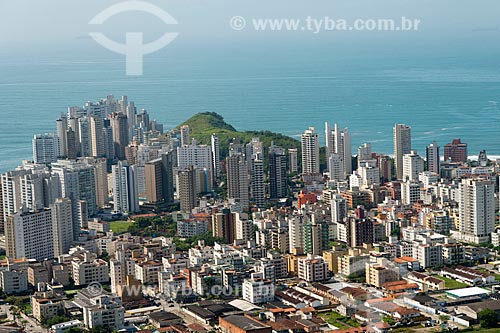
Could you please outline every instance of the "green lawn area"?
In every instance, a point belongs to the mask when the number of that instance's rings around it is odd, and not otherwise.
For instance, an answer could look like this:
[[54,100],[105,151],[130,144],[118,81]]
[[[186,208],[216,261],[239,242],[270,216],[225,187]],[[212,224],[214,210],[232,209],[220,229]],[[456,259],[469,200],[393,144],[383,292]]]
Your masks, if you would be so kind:
[[350,318],[346,317],[343,316],[334,311],[330,311],[332,312],[327,312],[318,314],[319,318],[320,317],[330,324],[340,329],[348,329],[351,327],[360,327],[360,323]]
[[130,226],[134,223],[133,222],[123,221],[113,221],[111,222],[110,223],[110,228],[115,234],[119,234],[127,232],[129,227]]
[[446,277],[438,276],[433,276],[435,277],[444,281],[445,281],[445,288],[448,289],[456,289],[468,287],[468,285],[452,279]]
[[494,333],[498,333],[500,332],[500,328],[499,327],[491,328],[482,328],[479,326],[474,326],[476,327],[467,328],[462,330],[461,332],[469,332]]
[[77,294],[79,290],[65,290],[65,294],[68,296],[72,296]]

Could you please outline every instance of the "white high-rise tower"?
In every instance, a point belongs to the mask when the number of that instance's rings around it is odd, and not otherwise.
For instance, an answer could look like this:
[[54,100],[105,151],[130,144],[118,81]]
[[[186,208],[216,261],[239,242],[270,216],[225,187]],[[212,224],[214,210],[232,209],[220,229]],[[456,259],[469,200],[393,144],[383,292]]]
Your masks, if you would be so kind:
[[131,213],[139,211],[138,190],[135,170],[135,166],[129,166],[126,161],[119,161],[118,164],[112,167],[113,192],[114,206],[115,211],[126,213]]
[[218,179],[220,176],[220,152],[219,139],[216,134],[212,134],[211,137],[211,143],[212,161],[213,167],[212,167],[214,175],[214,179]]
[[495,185],[493,181],[481,178],[475,178],[471,179],[463,179],[460,185],[460,202],[459,206],[460,230],[463,240],[478,244],[490,241],[490,237],[495,227],[495,203],[494,201]]
[[320,173],[320,161],[319,150],[320,150],[318,137],[318,133],[316,133],[314,127],[310,127],[308,130],[304,131],[301,138],[302,152],[302,173],[307,174]]
[[352,155],[351,138],[347,128],[340,130],[338,124],[335,124],[332,131],[329,123],[325,123],[326,153],[326,158],[328,165],[331,179],[338,179],[339,175],[339,167],[341,167],[340,178],[344,179],[352,173]]

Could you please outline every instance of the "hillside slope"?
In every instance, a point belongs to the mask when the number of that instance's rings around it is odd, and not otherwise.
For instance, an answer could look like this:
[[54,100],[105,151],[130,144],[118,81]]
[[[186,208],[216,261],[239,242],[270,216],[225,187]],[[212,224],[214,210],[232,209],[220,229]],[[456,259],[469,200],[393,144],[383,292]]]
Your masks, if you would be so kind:
[[221,158],[227,157],[229,144],[234,138],[238,138],[244,143],[250,142],[253,137],[259,137],[263,143],[264,147],[268,148],[272,141],[276,145],[286,149],[291,148],[298,148],[300,153],[300,142],[293,138],[281,134],[268,131],[245,131],[241,132],[236,130],[233,126],[225,122],[222,116],[213,112],[207,112],[203,113],[199,113],[184,122],[179,127],[187,124],[190,128],[190,134],[191,138],[195,138],[200,143],[210,145],[211,136],[214,132],[219,138],[221,153]]

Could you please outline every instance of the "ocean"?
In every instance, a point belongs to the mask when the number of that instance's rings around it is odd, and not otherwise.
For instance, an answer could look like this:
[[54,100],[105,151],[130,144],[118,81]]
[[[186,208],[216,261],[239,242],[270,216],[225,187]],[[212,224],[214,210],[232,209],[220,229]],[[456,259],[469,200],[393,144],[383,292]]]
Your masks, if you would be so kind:
[[207,44],[173,46],[167,50],[145,57],[144,75],[140,77],[125,77],[123,56],[103,50],[87,39],[85,48],[72,50],[48,50],[19,53],[0,50],[0,109],[3,115],[0,125],[0,172],[19,165],[22,159],[32,159],[31,139],[33,134],[55,131],[55,119],[69,106],[80,105],[113,93],[116,97],[127,95],[139,109],[144,108],[168,130],[198,112],[212,111],[218,113],[239,130],[270,130],[298,138],[303,130],[313,125],[322,136],[325,120],[349,128],[352,135],[353,151],[364,142],[370,142],[376,152],[393,154],[392,126],[397,122],[412,125],[412,147],[423,155],[428,144],[435,140],[442,146],[456,137],[469,144],[469,155],[476,155],[484,148],[489,155],[500,155],[500,81],[499,46],[486,51],[467,45],[450,45],[432,50],[406,46],[403,50],[375,45],[360,47],[315,45],[312,40],[306,47],[290,42],[279,45],[249,45],[215,46]]

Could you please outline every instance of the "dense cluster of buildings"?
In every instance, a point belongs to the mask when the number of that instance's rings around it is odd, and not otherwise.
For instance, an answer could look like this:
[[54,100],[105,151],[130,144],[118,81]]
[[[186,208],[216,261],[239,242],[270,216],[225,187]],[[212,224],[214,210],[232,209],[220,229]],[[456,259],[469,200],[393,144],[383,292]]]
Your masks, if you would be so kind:
[[[312,127],[304,131],[296,147],[265,146],[258,136],[245,143],[236,138],[224,143],[215,133],[205,145],[192,138],[188,124],[164,133],[163,126],[150,118],[146,110],[137,111],[134,102],[109,96],[96,103],[88,102],[82,107],[72,107],[56,121],[56,132],[33,136],[33,160],[0,175],[0,232],[5,235],[6,257],[0,268],[0,288],[7,294],[31,293],[33,316],[40,321],[61,314],[77,319],[56,325],[53,330],[62,332],[69,327],[130,329],[146,322],[177,332],[201,331],[215,325],[225,332],[329,331],[338,328],[322,314],[332,310],[362,326],[365,331],[382,332],[388,328],[382,316],[404,325],[445,313],[458,325],[469,326],[477,322],[478,302],[496,302],[495,275],[499,265],[493,262],[488,269],[474,266],[495,260],[494,253],[478,244],[500,245],[497,216],[500,163],[488,160],[483,150],[476,162],[468,159],[467,144],[456,138],[444,147],[443,159],[437,142],[430,143],[422,157],[411,143],[411,127],[403,124],[394,125],[394,157],[374,152],[370,143],[362,144],[353,156],[350,131],[326,123],[324,160],[318,132]],[[113,233],[105,220],[132,218],[138,213],[167,214],[176,226],[176,236]],[[186,251],[177,250],[176,241],[209,236],[216,240],[212,246],[202,239]],[[465,286],[454,291],[445,283],[451,279]],[[79,290],[73,299],[64,292],[70,286]],[[165,303],[159,306],[150,300],[156,298]],[[178,311],[177,304],[188,304]]]

